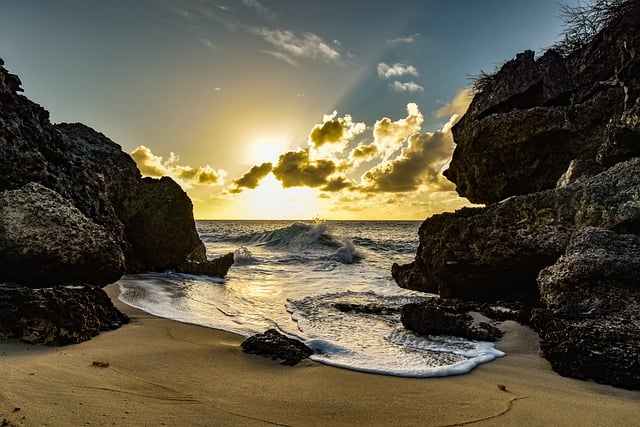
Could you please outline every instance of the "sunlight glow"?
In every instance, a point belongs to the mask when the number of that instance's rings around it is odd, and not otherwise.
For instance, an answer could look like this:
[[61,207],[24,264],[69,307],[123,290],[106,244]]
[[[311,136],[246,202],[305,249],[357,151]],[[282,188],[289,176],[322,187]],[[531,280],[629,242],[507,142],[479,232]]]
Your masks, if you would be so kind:
[[260,136],[262,137],[255,138],[249,145],[246,155],[246,161],[253,165],[265,162],[277,163],[279,156],[287,151],[287,139],[283,137],[271,136]]
[[291,188],[283,189],[280,183],[270,174],[262,180],[259,187],[254,190],[245,191],[241,195],[240,209],[236,216],[237,218],[252,219],[311,219],[320,214],[323,208],[321,199],[319,199],[316,191],[306,187]]

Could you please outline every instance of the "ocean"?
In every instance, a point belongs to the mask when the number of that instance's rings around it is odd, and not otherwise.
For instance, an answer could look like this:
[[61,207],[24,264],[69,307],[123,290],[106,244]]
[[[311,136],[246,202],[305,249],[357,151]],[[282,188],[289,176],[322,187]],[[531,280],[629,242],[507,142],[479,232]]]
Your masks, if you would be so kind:
[[411,377],[430,377],[467,373],[476,366],[504,355],[491,343],[471,341],[448,336],[419,336],[403,328],[399,312],[403,304],[424,300],[430,295],[399,288],[392,279],[390,269],[393,262],[406,263],[413,261],[418,245],[417,230],[421,222],[389,221],[196,221],[197,229],[211,259],[234,251],[235,262],[224,279],[167,272],[126,275],[119,281],[120,301],[154,315],[188,323],[224,330],[246,336],[274,328],[289,336],[299,339],[315,350],[312,360],[334,366],[372,373]]

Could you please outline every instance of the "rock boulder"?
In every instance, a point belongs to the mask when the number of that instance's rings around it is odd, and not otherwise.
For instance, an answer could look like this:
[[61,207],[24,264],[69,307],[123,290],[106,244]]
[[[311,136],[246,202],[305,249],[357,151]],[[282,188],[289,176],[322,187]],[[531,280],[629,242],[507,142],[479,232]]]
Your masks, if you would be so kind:
[[34,289],[0,282],[0,339],[16,338],[31,344],[41,343],[57,346],[77,343],[88,340],[100,332],[115,329],[129,322],[128,317],[117,310],[107,295],[102,289],[91,286],[75,285],[50,287]]
[[35,287],[60,285],[64,283],[77,282],[103,286],[119,279],[124,271],[124,254],[111,233],[85,216],[69,201],[53,191],[37,183],[29,183],[17,189],[0,192],[0,277],[0,281],[11,281],[24,283]]

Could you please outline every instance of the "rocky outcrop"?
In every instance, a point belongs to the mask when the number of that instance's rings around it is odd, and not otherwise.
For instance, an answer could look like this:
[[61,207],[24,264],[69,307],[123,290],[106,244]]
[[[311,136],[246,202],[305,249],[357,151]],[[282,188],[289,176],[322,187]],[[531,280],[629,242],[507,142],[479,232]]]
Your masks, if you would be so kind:
[[205,248],[196,231],[191,202],[185,192],[170,178],[154,179],[142,178],[132,158],[106,136],[82,124],[51,124],[47,110],[22,96],[19,78],[7,72],[0,58],[0,168],[3,172],[0,176],[0,282],[12,282],[12,285],[0,285],[0,339],[19,338],[26,342],[62,345],[87,340],[102,330],[114,329],[127,321],[101,289],[85,285],[102,286],[118,280],[125,271],[130,273],[177,268],[186,263],[200,262],[224,277],[234,258],[207,262]]
[[[519,313],[533,313],[519,320],[534,326],[540,336],[542,352],[556,371],[564,375],[640,390],[640,370],[638,360],[640,349],[640,243],[640,15],[640,1],[625,1],[624,11],[587,45],[566,58],[551,50],[537,60],[527,51],[504,65],[495,75],[485,77],[467,112],[453,130],[457,146],[447,176],[456,182],[458,192],[472,201],[489,204],[481,208],[468,208],[427,218],[419,230],[420,243],[415,261],[405,266],[393,265],[391,274],[400,286],[437,294],[441,297],[481,301],[516,301],[528,307]],[[440,319],[431,308],[412,306],[412,320],[405,326],[418,331],[427,331],[430,323],[439,325]]]
[[[553,188],[561,174],[565,172],[571,160],[595,159],[600,150],[604,152],[597,159],[608,166],[638,153],[639,149],[628,141],[638,137],[638,129],[628,125],[623,117],[634,105],[640,94],[640,16],[640,3],[631,0],[623,12],[588,45],[565,58],[551,49],[536,60],[532,51],[525,51],[503,65],[495,74],[485,76],[478,81],[478,90],[466,114],[452,129],[456,146],[450,166],[444,175],[456,184],[458,193],[475,203],[493,203],[514,195],[520,195]],[[599,148],[604,145],[615,148]]]
[[[420,243],[414,264],[394,267],[397,282],[404,287],[438,294],[443,297],[453,298],[493,300],[514,297],[518,299],[537,300],[538,288],[536,279],[541,269],[554,263],[564,252],[572,233],[585,226],[595,226],[623,233],[640,233],[640,157],[625,161],[597,175],[579,180],[573,184],[556,189],[511,198],[485,208],[465,208],[453,213],[445,213],[431,217],[422,224],[419,231]],[[410,279],[417,276],[422,277],[416,282]]]
[[603,229],[586,227],[574,234],[563,256],[553,265],[542,270],[537,278],[544,308],[535,310],[532,322],[540,335],[542,352],[556,371],[564,375],[585,379],[589,379],[626,388],[640,388],[640,275],[640,237],[636,235],[620,234]]
[[[126,271],[131,273],[175,268],[187,260],[206,261],[204,246],[196,232],[191,201],[178,185],[169,178],[156,179],[142,178],[132,158],[118,145],[102,134],[82,124],[50,124],[46,110],[19,94],[21,90],[19,77],[8,73],[0,64],[0,168],[4,171],[0,178],[0,191],[14,190],[30,183],[37,183],[57,193],[65,206],[72,205],[98,230],[106,231],[118,247],[103,256],[110,258],[124,256]],[[22,263],[14,272],[11,263],[3,267],[5,276],[21,282]],[[89,283],[107,283],[114,280],[114,272],[105,270],[102,279],[92,279]],[[72,228],[64,228],[65,223],[59,222],[58,233],[72,236],[77,232]],[[77,249],[68,245],[59,247],[59,251],[72,253]],[[95,266],[96,275],[103,270],[105,262],[100,260]],[[52,286],[60,281],[43,281],[37,286]],[[31,280],[27,280],[30,286],[37,285]],[[61,245],[72,240],[60,240]]]
[[501,331],[486,319],[482,320],[479,313],[475,311],[475,319],[469,311],[473,309],[463,304],[459,304],[455,301],[440,299],[430,299],[423,302],[407,304],[402,308],[401,321],[406,328],[423,335],[441,335],[454,336],[472,340],[487,341],[495,341],[502,336]]
[[182,273],[198,275],[204,275],[214,277],[224,277],[227,273],[229,269],[234,262],[234,253],[231,252],[221,257],[212,260],[200,261],[195,261],[189,260],[178,266],[177,271]]
[[256,334],[246,339],[241,345],[244,351],[251,354],[255,354],[267,357],[277,361],[282,364],[292,366],[307,358],[313,354],[313,350],[300,341],[287,337],[274,329],[270,329],[261,334]]
[[30,344],[43,343],[47,345],[65,345],[86,341],[100,332],[115,329],[128,322],[128,317],[117,310],[102,289],[91,286],[73,285],[34,289],[4,283],[0,283],[0,339],[16,338]]
[[55,192],[37,183],[30,183],[15,190],[8,190],[0,193],[0,263],[3,267],[0,271],[0,281],[11,281],[24,283],[40,288],[44,282],[51,286],[72,282],[86,283],[101,286],[119,279],[124,271],[124,254],[112,235],[103,227],[86,218],[75,206]]

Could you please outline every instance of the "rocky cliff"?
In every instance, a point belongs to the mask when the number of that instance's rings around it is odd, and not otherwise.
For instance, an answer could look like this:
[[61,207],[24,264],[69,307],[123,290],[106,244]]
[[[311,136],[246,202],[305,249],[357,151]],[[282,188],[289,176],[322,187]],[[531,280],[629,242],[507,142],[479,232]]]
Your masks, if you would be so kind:
[[[585,46],[565,57],[551,50],[536,60],[532,51],[520,53],[492,76],[485,76],[466,114],[453,129],[456,147],[447,176],[456,183],[459,194],[487,207],[468,208],[427,218],[419,230],[420,245],[414,263],[392,267],[392,275],[400,286],[438,294],[442,298],[490,301],[516,301],[528,304],[526,321],[540,333],[542,353],[559,373],[628,388],[640,389],[640,278],[637,265],[640,258],[640,105],[640,0],[625,1],[621,12]],[[412,322],[404,325],[418,331],[414,320],[427,317],[412,313]]]
[[637,123],[630,135],[624,112],[633,108],[640,93],[640,7],[636,1],[630,1],[621,13],[586,46],[565,58],[552,49],[536,60],[533,51],[525,51],[506,63],[495,74],[482,77],[477,85],[481,91],[476,94],[466,114],[452,129],[456,146],[451,164],[445,175],[456,184],[458,193],[475,203],[493,203],[514,195],[521,195],[555,187],[557,180],[567,169],[572,159],[597,159],[608,166],[622,158],[614,151],[623,150],[622,157],[640,154],[640,149],[627,141],[638,133]]
[[[38,217],[40,211],[24,212],[0,210],[0,258],[7,263],[0,273],[0,280],[22,281],[38,287],[58,285],[72,280],[100,285],[110,283],[125,271],[134,272],[175,268],[189,259],[205,261],[204,247],[197,234],[190,199],[171,178],[156,179],[142,178],[132,158],[106,136],[82,124],[51,124],[46,110],[22,96],[19,79],[0,65],[0,170],[0,193],[5,200],[34,189],[32,183],[40,184],[39,193],[49,193],[49,198],[58,199],[77,210],[72,219],[56,221],[51,215]],[[100,265],[93,269],[87,265],[75,264],[51,276],[52,266],[60,261],[59,253],[64,252],[76,259],[105,247],[91,248],[104,233],[113,246],[106,253],[110,267]],[[50,229],[69,238],[47,246],[28,238],[7,242],[6,236],[13,235],[17,226],[30,227],[36,220],[41,230]],[[101,233],[82,234],[77,221],[89,224]],[[61,272],[75,271],[71,278]],[[31,274],[24,276],[26,264]]]
[[102,330],[113,329],[128,321],[114,306],[100,287],[118,280],[125,273],[179,269],[187,273],[206,274],[223,277],[233,262],[233,253],[214,261],[207,260],[205,248],[196,231],[191,202],[185,192],[170,178],[155,179],[142,178],[132,158],[107,137],[82,124],[51,124],[48,111],[21,95],[20,78],[9,73],[0,58],[0,205],[0,339],[17,338],[33,343],[38,342],[54,345],[68,344],[88,339]]

